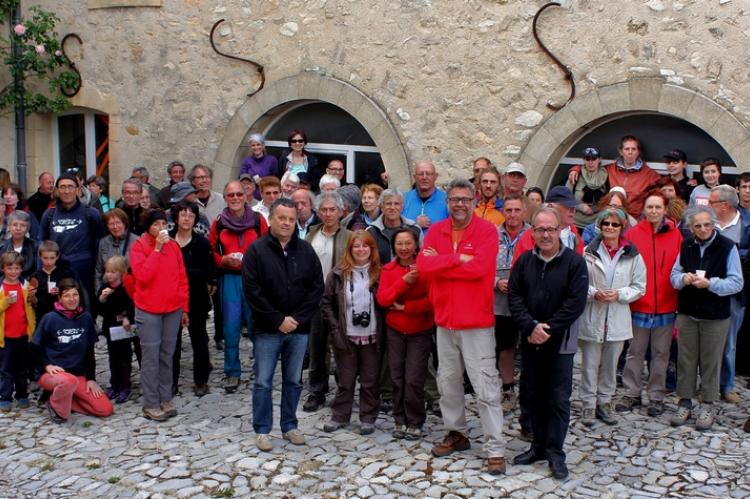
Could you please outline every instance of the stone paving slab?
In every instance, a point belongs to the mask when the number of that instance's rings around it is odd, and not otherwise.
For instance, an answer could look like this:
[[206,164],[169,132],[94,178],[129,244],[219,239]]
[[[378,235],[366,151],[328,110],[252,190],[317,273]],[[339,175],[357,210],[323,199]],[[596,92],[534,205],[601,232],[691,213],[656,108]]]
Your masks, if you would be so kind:
[[[497,478],[484,472],[479,423],[473,396],[466,395],[472,449],[443,459],[430,456],[431,445],[444,436],[441,420],[428,415],[423,441],[394,440],[390,435],[393,425],[390,415],[379,416],[374,435],[359,436],[355,417],[351,427],[332,434],[323,433],[322,425],[331,416],[329,407],[312,414],[298,410],[300,427],[309,440],[305,446],[294,446],[281,439],[278,423],[281,375],[277,372],[274,394],[275,405],[274,449],[266,454],[255,449],[251,420],[249,340],[242,338],[243,382],[236,394],[228,395],[221,390],[222,352],[212,351],[211,393],[199,399],[192,395],[189,338],[183,338],[181,393],[175,400],[179,415],[163,424],[149,421],[141,416],[137,367],[134,363],[134,398],[117,408],[114,416],[101,420],[75,413],[63,426],[50,423],[43,409],[36,407],[0,415],[0,497],[152,497],[368,498],[569,497],[587,498],[674,497],[749,497],[748,469],[750,442],[741,428],[750,408],[750,391],[742,388],[740,405],[720,404],[717,423],[711,431],[697,432],[689,424],[681,428],[670,428],[668,421],[677,401],[670,397],[663,417],[649,418],[644,409],[621,415],[618,426],[596,425],[590,429],[579,424],[580,408],[575,387],[570,430],[566,443],[571,478],[564,483],[552,479],[545,463],[527,466],[509,466],[507,476]],[[528,444],[518,439],[517,411],[506,416],[507,458],[528,449]],[[106,388],[108,379],[105,344],[97,345],[98,379]]]

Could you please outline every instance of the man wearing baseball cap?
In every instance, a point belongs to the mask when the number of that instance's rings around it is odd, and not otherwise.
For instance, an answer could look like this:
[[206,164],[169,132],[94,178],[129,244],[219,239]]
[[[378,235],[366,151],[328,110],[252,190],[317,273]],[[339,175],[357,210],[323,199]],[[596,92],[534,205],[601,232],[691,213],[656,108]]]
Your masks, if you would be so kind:
[[694,179],[690,179],[686,176],[687,158],[685,151],[676,148],[663,155],[666,161],[667,170],[671,178],[678,184],[679,188],[678,196],[687,203],[693,190],[697,183]]
[[523,195],[527,180],[527,175],[525,167],[521,164],[517,162],[512,162],[506,166],[503,178],[503,194],[506,195],[512,194]]

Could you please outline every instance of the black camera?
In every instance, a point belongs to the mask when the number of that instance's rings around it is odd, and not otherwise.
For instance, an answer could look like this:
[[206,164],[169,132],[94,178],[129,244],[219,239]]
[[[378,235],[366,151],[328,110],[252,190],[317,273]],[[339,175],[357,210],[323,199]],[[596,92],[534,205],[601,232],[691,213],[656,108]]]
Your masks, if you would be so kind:
[[365,328],[369,326],[370,322],[370,313],[367,311],[359,313],[353,312],[352,318],[352,322],[354,326],[360,326]]

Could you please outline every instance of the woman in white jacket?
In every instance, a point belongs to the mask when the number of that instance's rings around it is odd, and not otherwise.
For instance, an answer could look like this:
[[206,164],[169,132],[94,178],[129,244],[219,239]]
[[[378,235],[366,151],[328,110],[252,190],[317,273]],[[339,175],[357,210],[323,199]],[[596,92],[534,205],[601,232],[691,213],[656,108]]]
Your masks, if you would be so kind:
[[601,233],[586,248],[584,254],[588,268],[589,280],[588,302],[582,318],[579,333],[579,343],[582,353],[582,374],[580,393],[583,406],[582,423],[587,426],[592,426],[597,418],[612,426],[618,422],[612,415],[611,403],[616,387],[616,364],[626,340],[632,338],[630,304],[646,293],[646,268],[643,260],[637,249],[622,237],[627,224],[627,216],[623,210],[610,208],[600,212],[595,222]]

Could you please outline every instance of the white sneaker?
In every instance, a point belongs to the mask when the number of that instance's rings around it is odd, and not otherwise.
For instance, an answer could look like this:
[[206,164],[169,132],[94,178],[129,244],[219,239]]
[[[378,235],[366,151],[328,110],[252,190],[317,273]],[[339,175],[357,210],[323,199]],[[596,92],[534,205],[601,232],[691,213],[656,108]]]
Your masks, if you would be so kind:
[[272,440],[269,434],[257,434],[255,440],[256,446],[259,450],[267,452],[273,450],[273,445]]
[[293,429],[283,434],[283,438],[291,443],[295,445],[305,445],[305,438],[303,434],[297,429]]

